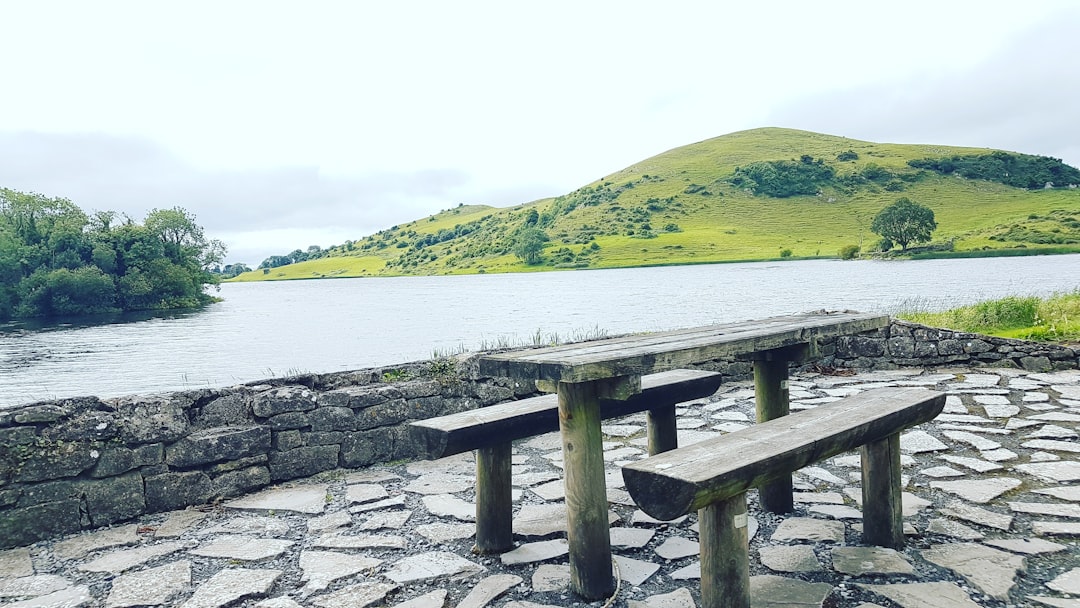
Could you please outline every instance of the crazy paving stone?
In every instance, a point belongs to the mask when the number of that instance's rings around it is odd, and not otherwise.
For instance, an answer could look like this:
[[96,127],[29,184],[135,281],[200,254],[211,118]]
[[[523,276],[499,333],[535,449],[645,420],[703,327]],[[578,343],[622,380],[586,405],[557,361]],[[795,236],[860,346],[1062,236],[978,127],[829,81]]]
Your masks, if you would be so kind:
[[1021,443],[1021,447],[1039,450],[1064,452],[1075,453],[1080,453],[1080,443],[1049,439],[1035,439]]
[[1031,453],[1028,458],[1029,462],[1035,463],[1038,462],[1052,462],[1061,460],[1061,457],[1055,454],[1040,451]]
[[773,571],[790,573],[799,572],[816,572],[824,570],[814,553],[813,547],[809,545],[775,545],[760,547],[759,552],[760,563]]
[[416,527],[416,532],[431,541],[437,543],[443,543],[455,540],[470,538],[475,534],[475,525],[467,523],[458,524],[436,523],[434,524],[425,524]]
[[315,597],[311,600],[312,604],[321,608],[360,608],[380,604],[389,593],[397,589],[397,585],[378,582],[363,582],[358,584],[352,585],[331,593]]
[[837,505],[827,504],[825,505],[817,505],[811,506],[808,510],[809,513],[818,514],[834,519],[849,519],[862,520],[862,512],[857,509],[844,505]]
[[0,598],[31,596],[41,596],[70,587],[71,583],[66,579],[60,576],[49,574],[44,574],[17,578],[0,579]]
[[457,608],[484,608],[492,601],[524,581],[519,576],[508,574],[500,574],[487,577],[479,581],[462,601],[457,604]]
[[696,561],[686,566],[670,573],[670,577],[674,580],[685,580],[700,579],[700,561]]
[[291,598],[284,596],[278,596],[280,597],[271,598],[262,600],[254,604],[251,608],[303,608],[303,606]]
[[901,434],[900,441],[901,451],[912,454],[927,452],[949,450],[948,446],[925,431],[917,430]]
[[1014,460],[1018,458],[1018,455],[1013,451],[1003,448],[993,450],[989,450],[981,452],[981,456],[987,460],[994,462],[1002,462]]
[[530,487],[548,482],[557,481],[562,484],[560,475],[554,472],[548,471],[542,471],[517,475],[512,478],[512,484],[517,487]]
[[28,548],[16,548],[11,550],[0,551],[0,579],[5,578],[15,578],[31,576],[35,573]]
[[883,585],[865,584],[857,584],[856,586],[883,596],[897,603],[903,608],[980,608],[979,604],[973,602],[964,590],[953,582],[937,582],[935,583],[914,583]]
[[902,554],[892,549],[877,547],[837,547],[832,550],[832,559],[833,569],[840,573],[855,576],[861,576],[869,574],[884,575],[910,575],[915,574],[915,570]]
[[374,469],[369,469],[352,472],[345,477],[345,483],[348,485],[374,483],[380,483],[388,481],[401,480],[400,476],[391,472]]
[[436,495],[432,496],[424,496],[422,502],[429,513],[438,517],[458,519],[462,521],[471,522],[475,521],[476,517],[476,505],[450,495]]
[[324,535],[316,539],[312,545],[314,548],[335,549],[372,549],[376,548],[391,549],[407,549],[407,540],[402,536],[379,535],[351,535],[338,533]]
[[967,444],[979,450],[991,450],[1000,448],[1001,444],[997,442],[976,434],[962,431],[944,431],[942,434],[952,440]]
[[404,491],[426,495],[451,494],[471,489],[474,485],[474,478],[461,475],[428,474],[412,481],[404,487]]
[[388,579],[400,584],[446,577],[455,577],[474,574],[485,571],[485,568],[458,555],[447,552],[433,552],[409,556],[395,563],[384,575]]
[[374,568],[382,563],[381,559],[329,551],[320,551],[307,550],[300,552],[299,565],[303,573],[300,581],[307,583],[302,591],[305,595],[325,589],[334,581],[343,578]]
[[272,537],[279,537],[289,533],[289,523],[279,518],[252,516],[250,517],[238,517],[198,531],[200,535],[217,534],[245,534]]
[[1073,423],[1080,422],[1080,414],[1061,412],[1048,412],[1030,416],[1028,416],[1028,420],[1037,421],[1062,422],[1071,422]]
[[377,513],[369,516],[365,522],[356,526],[356,530],[369,531],[383,529],[388,529],[397,530],[403,527],[408,520],[412,516],[412,511],[399,511],[383,513]]
[[1016,430],[1046,424],[1042,421],[1031,420],[1016,418],[1012,418],[1006,423],[1005,428],[1007,430]]
[[921,473],[929,477],[936,478],[946,478],[964,476],[963,472],[957,470],[947,466],[938,466],[922,470]]
[[348,513],[355,514],[373,511],[383,510],[396,507],[402,507],[406,504],[405,495],[400,495],[382,500],[366,503],[356,504],[348,508]]
[[94,600],[89,587],[84,586],[69,587],[44,595],[30,599],[4,604],[4,608],[79,608],[92,605]]
[[554,540],[523,544],[512,550],[501,555],[501,560],[504,565],[513,565],[543,561],[569,554],[569,545],[565,539],[556,539]]
[[1066,461],[1032,463],[1016,465],[1015,469],[1020,472],[1053,482],[1068,482],[1080,480],[1080,463],[1072,460],[1064,460]]
[[829,504],[842,505],[844,502],[843,496],[835,492],[793,492],[793,499],[795,504]]
[[958,522],[942,518],[934,518],[929,521],[926,530],[927,534],[938,534],[962,540],[982,540],[985,536],[977,530]]
[[1062,517],[1080,518],[1080,505],[1070,504],[1040,503],[1022,502],[1007,502],[1010,509],[1015,512]]
[[53,552],[59,559],[76,559],[81,558],[94,551],[103,549],[136,544],[140,541],[137,531],[138,525],[133,524],[79,535],[53,544]]
[[174,511],[168,514],[166,521],[156,527],[152,534],[156,537],[160,538],[167,537],[178,537],[185,533],[206,519],[207,514],[202,512],[190,509],[179,511]]
[[1064,500],[1075,502],[1080,502],[1080,485],[1075,486],[1061,486],[1039,489],[1031,490],[1035,493],[1049,495]]
[[941,459],[956,465],[960,466],[982,473],[1002,469],[1002,465],[975,458],[950,455],[941,455]]
[[985,404],[984,409],[988,417],[995,418],[1009,418],[1016,415],[1020,412],[1020,407],[1010,404],[1007,401],[1003,404]]
[[954,501],[939,510],[941,514],[981,525],[1006,531],[1010,529],[1013,519],[1013,515],[999,513],[964,503]]
[[311,514],[322,514],[327,504],[326,498],[329,489],[329,485],[308,485],[288,488],[272,488],[225,503],[226,508],[260,510],[287,511]]
[[352,521],[350,513],[346,510],[340,510],[329,514],[312,518],[307,521],[307,529],[309,533],[317,533],[344,527],[350,525]]
[[544,564],[539,566],[533,575],[531,582],[534,591],[543,593],[544,592],[561,591],[567,589],[571,580],[571,573],[569,565],[562,565]]
[[255,561],[272,558],[282,554],[293,545],[293,541],[277,539],[263,539],[239,536],[222,536],[188,552],[192,554],[205,557],[224,558],[248,561]]
[[1032,432],[1025,437],[1024,440],[1037,439],[1065,439],[1076,438],[1080,435],[1074,430],[1057,425],[1047,424]]
[[220,608],[246,597],[265,595],[282,575],[283,571],[271,569],[259,569],[225,568],[197,587],[193,595],[180,608]]
[[670,537],[655,549],[655,553],[660,557],[667,560],[673,560],[699,554],[700,552],[700,546],[698,542],[681,537]]
[[820,467],[811,466],[800,469],[800,472],[812,478],[831,484],[841,485],[842,486],[847,484],[847,481],[839,477]]
[[1047,587],[1056,591],[1069,594],[1080,594],[1080,568],[1074,568],[1060,575],[1046,584]]
[[635,510],[631,518],[631,525],[645,524],[660,525],[670,524],[671,525],[676,525],[680,524],[688,519],[689,515],[684,515],[670,521],[662,521],[651,517],[640,510]]
[[191,582],[191,563],[185,559],[153,568],[146,569],[117,577],[114,581],[105,604],[106,608],[124,608],[136,606],[153,606],[167,604],[171,598],[185,590]]
[[619,555],[614,555],[613,560],[617,568],[618,576],[625,582],[635,586],[641,585],[660,569],[660,565],[645,561],[638,560]]
[[1049,606],[1053,608],[1080,608],[1080,599],[1068,599],[1043,596],[1028,596],[1026,599],[1034,601],[1040,605]]
[[[406,465],[406,469],[409,474],[417,476],[423,476],[429,474],[450,474],[466,476],[474,475],[476,470],[476,463],[472,451],[434,460],[424,460],[411,462]],[[559,436],[555,433],[555,439],[559,442]],[[560,447],[561,443],[557,443],[555,447]]]
[[778,525],[770,540],[781,542],[802,540],[816,542],[843,542],[845,531],[844,524],[838,521],[824,520],[809,518],[792,517],[785,520]]
[[1020,486],[1022,481],[1012,478],[1002,477],[996,478],[973,480],[939,481],[930,482],[931,488],[939,489],[956,495],[971,502],[986,503],[1003,494]]
[[446,604],[446,598],[449,592],[444,589],[438,589],[399,604],[395,604],[393,608],[444,608]]
[[810,583],[774,575],[750,576],[750,587],[751,605],[755,608],[789,608],[793,606],[806,607],[822,606],[826,598],[832,591],[833,587],[826,583]]
[[643,600],[629,600],[627,604],[627,608],[696,608],[691,592],[685,588],[681,587],[669,593],[653,595]]
[[[173,541],[138,547],[132,549],[120,550],[105,554],[92,561],[80,565],[78,569],[93,572],[109,572],[117,574],[129,569],[143,564],[155,558],[177,552],[185,547],[184,543]],[[256,539],[244,539],[251,542]],[[266,541],[270,542],[281,542],[279,541]]]
[[1016,553],[1028,555],[1035,555],[1049,553],[1054,553],[1066,550],[1066,546],[1056,543],[1035,538],[1015,538],[1013,539],[997,539],[984,541],[984,544]]
[[920,552],[923,558],[939,566],[952,570],[964,578],[973,586],[988,595],[1003,601],[1008,600],[1009,591],[1013,588],[1015,576],[1025,570],[1025,558],[979,544],[969,543],[956,543],[954,544],[936,545]]
[[387,498],[389,495],[383,486],[376,484],[353,484],[346,487],[346,498],[349,503],[367,503]]
[[1032,533],[1041,536],[1047,535],[1052,536],[1080,536],[1080,523],[1072,522],[1031,521]]

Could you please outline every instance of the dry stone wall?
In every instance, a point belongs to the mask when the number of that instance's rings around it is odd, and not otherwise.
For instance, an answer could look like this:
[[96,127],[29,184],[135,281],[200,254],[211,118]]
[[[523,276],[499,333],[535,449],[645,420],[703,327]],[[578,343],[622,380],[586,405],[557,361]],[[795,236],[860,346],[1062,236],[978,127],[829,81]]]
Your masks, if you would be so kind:
[[[436,361],[345,373],[303,376],[225,388],[109,399],[90,397],[39,403],[0,411],[0,549],[26,544],[41,539],[127,520],[142,514],[202,505],[261,489],[269,485],[340,468],[355,468],[381,462],[416,458],[420,450],[408,430],[409,421],[471,409],[533,394],[533,387],[516,385],[507,378],[479,378],[475,356],[455,361]],[[1077,352],[1068,348],[940,330],[896,321],[889,327],[864,334],[845,336],[820,344],[818,366],[888,369],[903,366],[969,365],[1007,365],[1037,371],[1077,367]],[[749,362],[717,361],[701,366],[731,377],[745,377],[752,372]]]

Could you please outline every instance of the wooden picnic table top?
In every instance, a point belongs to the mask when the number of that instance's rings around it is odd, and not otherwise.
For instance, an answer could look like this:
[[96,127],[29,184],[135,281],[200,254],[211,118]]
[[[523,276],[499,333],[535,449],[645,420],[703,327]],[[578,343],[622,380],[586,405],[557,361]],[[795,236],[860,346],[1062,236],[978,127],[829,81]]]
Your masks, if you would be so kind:
[[888,315],[847,311],[818,311],[812,312],[654,333],[640,334],[559,346],[515,351],[484,356],[479,360],[480,372],[491,376],[510,377],[525,381],[582,382],[625,376],[635,376],[666,371],[715,359],[777,349],[811,342],[820,338],[858,333],[888,326]]

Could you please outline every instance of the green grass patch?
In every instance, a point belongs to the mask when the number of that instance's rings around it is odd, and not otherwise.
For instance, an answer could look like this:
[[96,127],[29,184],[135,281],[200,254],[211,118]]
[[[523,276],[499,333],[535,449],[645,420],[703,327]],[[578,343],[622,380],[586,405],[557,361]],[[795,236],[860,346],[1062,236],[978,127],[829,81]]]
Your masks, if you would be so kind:
[[1045,298],[1030,296],[1012,296],[938,312],[907,310],[896,313],[898,318],[931,326],[967,332],[1012,338],[1049,341],[1074,342],[1080,339],[1080,290],[1069,293],[1058,294]]

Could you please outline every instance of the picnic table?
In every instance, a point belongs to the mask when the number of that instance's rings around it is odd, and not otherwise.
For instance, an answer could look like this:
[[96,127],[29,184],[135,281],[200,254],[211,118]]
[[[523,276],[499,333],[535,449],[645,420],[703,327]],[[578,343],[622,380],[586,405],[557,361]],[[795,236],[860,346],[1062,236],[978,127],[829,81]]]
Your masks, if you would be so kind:
[[[695,366],[713,360],[736,358],[753,362],[758,421],[770,420],[788,414],[788,364],[815,356],[820,339],[870,331],[889,325],[889,316],[846,311],[840,312],[819,311],[764,319],[629,336],[582,343],[486,355],[478,361],[481,374],[505,377],[537,385],[538,390],[557,393],[560,430],[564,454],[571,588],[587,600],[605,599],[614,592],[601,429],[601,400],[627,399],[641,391],[641,375]],[[791,511],[791,476],[760,489],[763,507],[777,512]],[[674,435],[674,427],[665,431]]]

